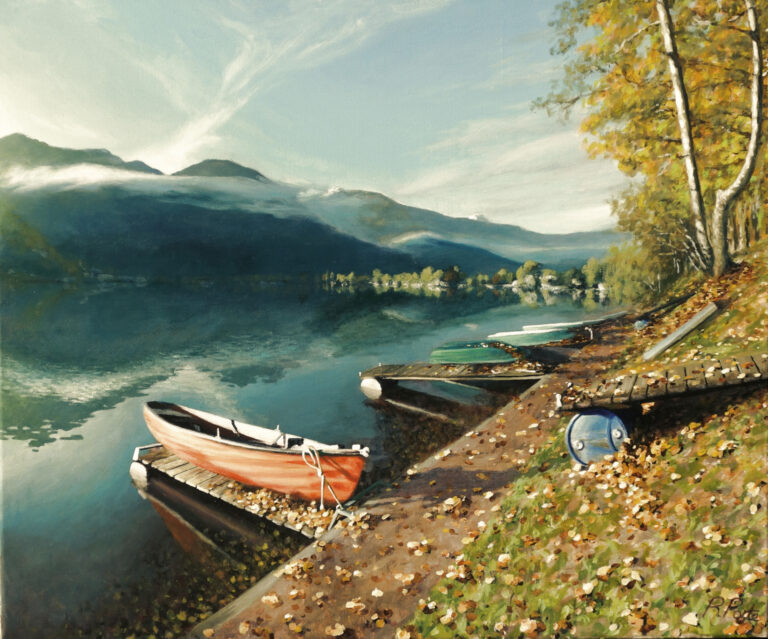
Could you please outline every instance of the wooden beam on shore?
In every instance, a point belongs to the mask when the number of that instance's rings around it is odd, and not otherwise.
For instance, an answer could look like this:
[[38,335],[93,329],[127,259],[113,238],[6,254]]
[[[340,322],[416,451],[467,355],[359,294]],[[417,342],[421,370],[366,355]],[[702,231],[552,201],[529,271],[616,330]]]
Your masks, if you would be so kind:
[[713,302],[711,302],[689,320],[682,326],[649,349],[642,355],[643,360],[647,361],[653,359],[696,328],[705,321],[712,315],[718,311],[718,306]]

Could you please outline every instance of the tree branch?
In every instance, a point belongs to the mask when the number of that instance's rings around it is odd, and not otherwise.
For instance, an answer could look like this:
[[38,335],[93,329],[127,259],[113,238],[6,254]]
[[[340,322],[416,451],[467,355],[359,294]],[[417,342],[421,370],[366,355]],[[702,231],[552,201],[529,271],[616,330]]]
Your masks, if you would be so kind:
[[633,40],[637,37],[641,35],[646,31],[651,28],[659,25],[660,21],[658,20],[647,24],[640,29],[623,40],[619,46],[616,50],[617,53],[621,52],[627,44]]

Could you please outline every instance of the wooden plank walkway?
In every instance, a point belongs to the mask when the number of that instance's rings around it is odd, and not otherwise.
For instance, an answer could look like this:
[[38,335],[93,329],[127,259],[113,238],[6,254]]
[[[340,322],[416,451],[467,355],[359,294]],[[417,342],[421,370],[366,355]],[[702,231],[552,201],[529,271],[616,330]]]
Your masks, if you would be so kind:
[[[292,508],[288,509],[279,507],[281,502],[288,501],[285,496],[275,494],[265,490],[246,486],[236,481],[201,468],[178,457],[157,443],[157,446],[141,447],[136,450],[132,464],[138,464],[144,467],[146,480],[151,481],[152,474],[157,473],[237,509],[247,515],[265,519],[275,525],[289,529],[311,539],[318,537],[328,529],[333,516],[333,508],[322,512],[310,504],[291,502]],[[273,495],[275,505],[267,506],[258,500],[252,499],[254,495],[264,496],[264,492]],[[305,522],[309,519],[321,525],[311,525]],[[135,478],[136,469],[132,467],[131,474]]]
[[577,411],[595,407],[619,410],[630,405],[668,398],[684,396],[747,384],[768,383],[768,352],[752,352],[710,360],[694,360],[665,368],[640,373],[624,372],[610,378],[598,381],[585,388],[570,388],[561,397],[558,409],[562,411]]
[[534,381],[543,377],[545,373],[543,366],[533,364],[527,367],[514,363],[490,364],[445,364],[416,362],[411,364],[382,364],[359,373],[361,378],[373,378],[379,380],[401,381],[410,380],[431,381],[444,380],[461,382],[465,381],[508,381],[529,380]]

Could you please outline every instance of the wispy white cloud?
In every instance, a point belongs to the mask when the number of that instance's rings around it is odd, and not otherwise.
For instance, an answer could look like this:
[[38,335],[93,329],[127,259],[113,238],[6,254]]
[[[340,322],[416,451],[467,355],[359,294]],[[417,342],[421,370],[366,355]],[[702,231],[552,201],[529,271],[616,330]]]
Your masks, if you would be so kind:
[[139,180],[149,180],[159,178],[133,171],[91,164],[78,164],[58,168],[46,166],[33,168],[11,167],[0,174],[0,187],[21,191],[26,191],[50,188],[60,188],[67,189],[93,185],[127,183]]
[[[63,2],[47,1],[19,3],[0,25],[3,55],[0,59],[0,88],[5,96],[0,133],[20,131],[60,146],[82,147],[84,139],[108,147],[123,156],[142,159],[170,172],[208,155],[211,148],[234,146],[220,143],[233,131],[225,129],[258,92],[291,79],[291,75],[349,54],[388,25],[444,7],[453,0],[396,1],[360,0],[290,0],[282,3],[192,2],[129,5],[113,0],[67,0]],[[248,127],[251,136],[260,123],[239,121],[232,126]]]
[[541,232],[567,232],[612,226],[607,199],[626,182],[611,161],[589,160],[574,125],[565,125],[549,119],[541,112],[517,112],[502,117],[468,121],[425,149],[429,167],[409,181],[393,188],[394,195],[407,203],[432,209],[451,215],[464,217],[480,214],[494,221],[516,224]]
[[[453,0],[432,0],[428,2],[362,3],[344,0],[308,6],[304,3],[288,5],[287,11],[265,21],[260,17],[245,15],[239,19],[223,18],[218,21],[221,27],[234,33],[239,39],[237,50],[222,69],[219,86],[207,102],[178,126],[168,139],[162,139],[143,149],[137,149],[136,155],[146,158],[149,163],[168,171],[181,168],[200,152],[219,141],[221,130],[251,99],[265,84],[279,81],[280,75],[317,66],[349,53],[390,23],[441,8]],[[163,82],[167,76],[158,75]]]

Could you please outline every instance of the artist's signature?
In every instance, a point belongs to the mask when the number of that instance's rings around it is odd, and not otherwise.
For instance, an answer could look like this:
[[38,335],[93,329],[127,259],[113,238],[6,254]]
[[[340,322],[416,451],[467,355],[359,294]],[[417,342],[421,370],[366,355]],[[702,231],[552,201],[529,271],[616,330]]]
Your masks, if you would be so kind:
[[721,596],[715,596],[710,598],[702,616],[705,616],[709,613],[721,617],[732,616],[735,622],[740,624],[749,621],[754,622],[758,621],[758,609],[755,608],[753,602],[748,608],[743,599],[739,597],[728,600]]

